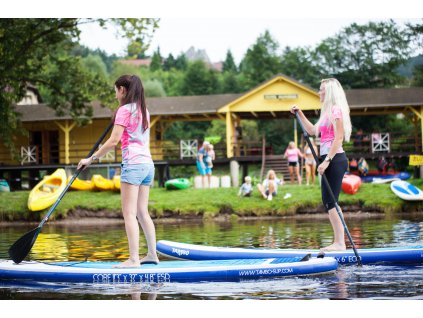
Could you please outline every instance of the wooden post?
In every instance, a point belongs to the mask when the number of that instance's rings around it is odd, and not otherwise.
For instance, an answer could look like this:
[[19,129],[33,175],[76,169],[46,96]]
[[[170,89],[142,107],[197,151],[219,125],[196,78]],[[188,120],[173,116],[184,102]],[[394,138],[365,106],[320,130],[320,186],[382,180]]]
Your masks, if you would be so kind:
[[58,127],[64,132],[65,136],[65,164],[70,164],[69,153],[69,145],[70,141],[69,134],[71,130],[75,127],[76,123],[77,122],[74,122],[71,124],[70,125],[67,119],[65,122],[65,125],[62,125],[58,122],[57,121],[55,122]]
[[226,126],[227,154],[227,158],[230,158],[234,156],[233,148],[232,143],[233,135],[234,137],[233,124],[232,115],[230,111],[229,110],[226,114]]

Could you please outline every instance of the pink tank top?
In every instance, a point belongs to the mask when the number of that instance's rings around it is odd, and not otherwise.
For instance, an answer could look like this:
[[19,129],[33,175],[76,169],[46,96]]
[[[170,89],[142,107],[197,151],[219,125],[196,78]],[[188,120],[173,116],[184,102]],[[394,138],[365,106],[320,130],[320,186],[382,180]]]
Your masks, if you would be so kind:
[[[321,156],[326,155],[328,154],[331,147],[335,138],[335,134],[333,125],[332,124],[327,117],[323,119],[322,123],[319,127],[320,135],[320,154]],[[334,120],[343,118],[342,117],[342,113],[340,108],[335,106],[332,109],[332,116]],[[342,145],[337,151],[336,153],[343,153],[344,151],[342,147]]]
[[298,148],[294,148],[294,149],[289,148],[285,151],[285,155],[288,159],[288,162],[298,162],[299,156],[299,154],[301,154],[300,150]]

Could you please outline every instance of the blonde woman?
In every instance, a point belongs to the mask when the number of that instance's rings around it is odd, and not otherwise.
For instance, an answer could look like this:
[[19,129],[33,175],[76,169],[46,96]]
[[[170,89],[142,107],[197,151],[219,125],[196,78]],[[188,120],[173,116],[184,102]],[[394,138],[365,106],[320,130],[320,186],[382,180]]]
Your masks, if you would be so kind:
[[[337,202],[341,188],[343,176],[348,167],[348,161],[342,146],[344,139],[347,143],[350,139],[352,127],[351,128],[350,111],[346,98],[345,93],[339,81],[333,78],[322,80],[320,87],[319,93],[321,105],[321,113],[318,122],[314,125],[307,119],[302,111],[295,104],[291,109],[292,113],[298,112],[304,127],[309,135],[320,135],[320,151],[321,161],[317,169],[320,175],[325,174],[332,191]],[[325,207],[328,212],[330,221],[334,232],[334,243],[321,249],[322,252],[331,251],[337,251],[346,249],[343,224],[337,213],[334,201],[324,183],[322,185],[322,200]]]
[[299,185],[301,185],[301,181],[302,181],[299,168],[299,157],[303,158],[303,155],[299,149],[298,149],[293,141],[290,141],[286,150],[283,157],[288,159],[288,167],[290,175],[290,180],[292,185],[294,183],[294,179],[296,176]]
[[278,185],[282,185],[283,184],[283,180],[277,178],[276,174],[274,170],[269,170],[266,178],[263,182],[262,184],[258,184],[257,186],[260,193],[263,197],[263,198],[269,200],[270,202],[277,193]]
[[[304,148],[305,167],[306,169],[306,184],[307,186],[310,184],[310,180],[311,178],[311,183],[313,186],[315,182],[316,162],[313,155],[312,150],[308,145],[307,142]],[[309,138],[315,153],[317,154],[317,147],[313,139],[314,138]]]

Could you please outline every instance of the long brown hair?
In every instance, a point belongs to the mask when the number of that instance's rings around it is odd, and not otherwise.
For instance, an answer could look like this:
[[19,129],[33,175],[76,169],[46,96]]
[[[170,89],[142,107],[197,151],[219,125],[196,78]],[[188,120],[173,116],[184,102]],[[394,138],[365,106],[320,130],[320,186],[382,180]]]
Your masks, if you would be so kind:
[[114,85],[118,88],[121,87],[125,87],[126,91],[126,94],[123,100],[123,105],[129,104],[131,103],[135,103],[142,114],[142,127],[144,132],[149,126],[147,115],[147,109],[145,101],[144,90],[141,80],[138,76],[134,75],[122,75],[116,80]]

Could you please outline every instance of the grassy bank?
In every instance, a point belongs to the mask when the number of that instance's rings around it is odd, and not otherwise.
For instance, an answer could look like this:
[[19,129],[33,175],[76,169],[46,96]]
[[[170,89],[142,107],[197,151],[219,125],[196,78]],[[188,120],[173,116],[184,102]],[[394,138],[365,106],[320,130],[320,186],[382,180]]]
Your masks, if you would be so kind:
[[[179,191],[170,191],[160,188],[152,188],[150,198],[149,207],[151,214],[158,218],[169,217],[184,217],[197,216],[206,218],[216,216],[220,214],[228,214],[240,216],[276,216],[323,212],[320,196],[320,188],[316,186],[309,186],[287,185],[280,188],[278,195],[271,201],[264,200],[256,190],[252,198],[237,198],[237,188],[200,189],[191,189]],[[377,211],[386,213],[423,211],[423,203],[415,202],[405,202],[392,193],[389,184],[363,184],[357,194],[351,195],[341,193],[340,204],[344,211]],[[59,219],[68,217],[69,215],[78,216],[85,215],[77,212],[82,211],[89,212],[89,216],[105,216],[120,217],[120,193],[112,192],[83,192],[69,191],[58,206],[50,219]],[[0,221],[40,221],[47,211],[29,212],[26,206],[29,191],[0,193]],[[423,180],[419,179],[410,181],[417,186],[423,189]],[[282,199],[287,192],[293,195],[288,199]]]

